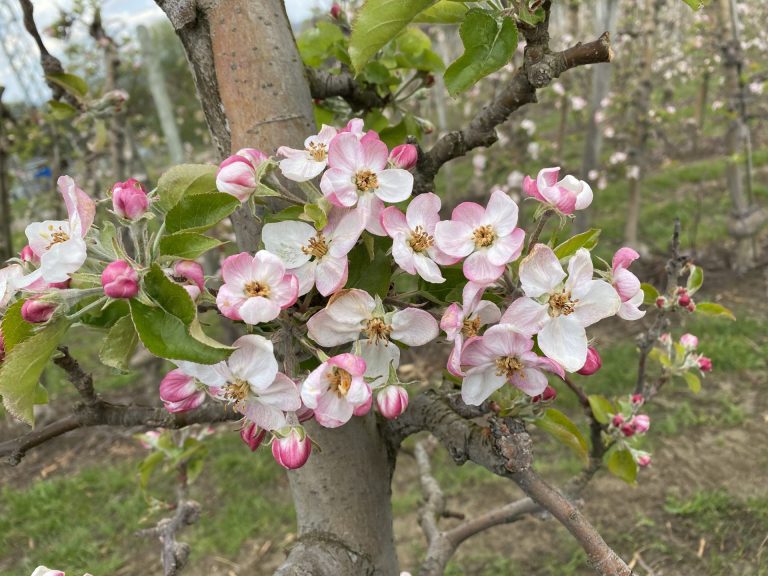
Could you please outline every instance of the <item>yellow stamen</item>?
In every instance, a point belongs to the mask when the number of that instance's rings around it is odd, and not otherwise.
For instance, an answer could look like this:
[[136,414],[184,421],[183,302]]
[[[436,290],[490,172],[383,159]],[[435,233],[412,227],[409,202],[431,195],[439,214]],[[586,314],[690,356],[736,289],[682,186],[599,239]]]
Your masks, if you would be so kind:
[[351,374],[345,370],[335,367],[334,367],[330,376],[329,377],[329,384],[330,390],[336,393],[339,398],[345,398],[351,386],[352,378]]
[[250,391],[250,386],[246,380],[236,379],[233,383],[229,383],[225,388],[225,397],[236,402],[241,402],[245,400]]
[[270,293],[270,289],[268,285],[261,283],[257,281],[253,281],[245,284],[244,292],[247,296],[252,297],[268,297]]
[[408,240],[408,244],[415,252],[420,253],[425,251],[434,244],[434,240],[432,236],[426,233],[426,232],[422,226],[416,226],[416,227],[411,234]]
[[372,318],[367,323],[365,331],[368,336],[368,338],[375,342],[381,340],[388,341],[390,334],[393,329],[391,325],[385,323],[383,319],[379,318]]
[[308,246],[302,246],[301,250],[305,254],[313,256],[317,258],[321,258],[328,253],[329,248],[322,233],[318,233],[317,235],[309,240]]
[[524,377],[522,362],[517,357],[506,356],[508,357],[496,358],[497,375],[501,376],[505,375],[507,378],[511,378],[516,372],[520,372],[520,376]]
[[369,169],[359,171],[355,174],[354,183],[359,191],[364,192],[377,189],[379,187],[377,175]]
[[327,159],[327,148],[326,144],[322,143],[318,143],[310,142],[307,150],[314,161],[321,162]]
[[496,233],[490,225],[484,225],[475,229],[473,233],[473,239],[476,247],[481,248],[490,246],[496,238]]
[[467,338],[475,336],[479,333],[480,325],[480,318],[476,318],[474,319],[464,319],[462,329],[461,331],[463,336]]
[[548,301],[549,307],[549,316],[556,317],[562,315],[567,316],[574,312],[575,305],[579,300],[571,300],[571,293],[563,291],[563,292],[551,294]]

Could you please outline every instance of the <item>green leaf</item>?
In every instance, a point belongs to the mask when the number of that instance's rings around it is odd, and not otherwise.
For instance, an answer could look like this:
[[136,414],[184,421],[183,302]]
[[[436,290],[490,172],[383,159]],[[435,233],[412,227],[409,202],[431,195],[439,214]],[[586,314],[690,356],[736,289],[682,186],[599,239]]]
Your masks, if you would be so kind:
[[7,355],[0,369],[0,390],[5,408],[15,417],[31,425],[34,424],[33,406],[38,395],[38,383],[41,375],[47,364],[49,359],[59,344],[69,325],[66,320],[62,319],[45,326],[39,331],[14,347],[11,353]]
[[386,249],[382,248],[383,242],[377,237],[374,241],[374,257],[370,258],[367,248],[362,244],[355,247],[349,254],[349,273],[346,287],[362,289],[373,295],[377,295],[384,299],[389,290],[391,277],[391,263],[386,254]]
[[139,482],[140,487],[144,492],[148,488],[149,482],[154,471],[165,459],[165,454],[161,451],[158,450],[151,453],[143,460],[138,464]]
[[304,64],[316,68],[320,67],[325,61],[334,55],[333,50],[336,43],[343,44],[345,40],[344,34],[338,26],[329,22],[319,20],[315,26],[301,34],[297,39],[297,45]]
[[181,232],[165,236],[159,242],[160,253],[163,255],[186,259],[194,259],[208,251],[224,244],[220,241],[201,234],[190,232]]
[[464,91],[486,76],[506,65],[512,58],[516,50],[518,39],[516,22],[511,18],[506,17],[499,21],[486,11],[472,8],[466,15],[460,29],[460,35],[465,49],[464,54],[451,64],[446,71],[444,77],[448,92],[454,96]]
[[692,295],[696,293],[700,288],[702,286],[704,277],[703,270],[701,267],[691,266],[690,272],[687,281],[687,289],[689,294]]
[[626,449],[619,449],[611,452],[608,457],[607,461],[607,465],[610,472],[630,485],[635,483],[638,471],[638,467],[630,451]]
[[563,413],[553,408],[548,408],[541,417],[533,421],[538,427],[547,432],[564,444],[572,449],[583,459],[585,463],[588,462],[588,449],[587,442],[581,432],[571,420]]
[[554,249],[556,256],[561,260],[571,256],[576,253],[579,249],[584,248],[591,250],[596,246],[601,233],[601,229],[590,229],[582,233],[576,235],[563,242]]
[[129,316],[124,316],[113,325],[102,344],[99,353],[100,361],[107,366],[123,371],[127,371],[128,367],[128,363],[135,350],[138,343],[138,337],[132,321]]
[[616,411],[613,405],[608,399],[601,395],[590,395],[588,398],[591,410],[596,420],[602,424],[608,424],[611,418],[610,415],[616,412]]
[[438,0],[367,0],[359,12],[355,20],[350,40],[349,53],[354,71],[360,72],[373,55],[401,32],[417,15],[435,4]]
[[59,120],[65,120],[77,114],[77,109],[68,103],[55,100],[50,100],[48,103],[51,109],[51,114],[54,119]]
[[79,99],[81,99],[87,95],[88,90],[88,86],[85,80],[77,75],[65,73],[46,74],[46,79],[56,84],[72,95]]
[[178,318],[187,326],[196,318],[196,306],[185,289],[168,278],[157,264],[153,264],[150,270],[144,277],[143,284],[146,293],[167,312]]
[[327,213],[319,204],[306,204],[304,208],[304,216],[311,220],[317,230],[321,230],[327,225],[328,221]]
[[654,305],[655,307],[656,302],[660,295],[656,288],[652,285],[647,283],[641,283],[641,288],[644,294],[644,299],[643,301],[644,305],[650,306]]
[[191,335],[190,330],[180,319],[160,308],[146,305],[134,299],[130,302],[131,316],[138,335],[145,347],[153,354],[159,357],[174,360],[185,360],[202,364],[213,364],[226,360],[234,349],[226,347],[215,347],[202,342]]
[[414,19],[414,23],[449,24],[457,24],[462,22],[467,14],[468,8],[462,3],[449,0],[441,0],[436,4],[417,15]]
[[266,223],[271,223],[295,220],[299,220],[304,213],[304,206],[290,206],[276,213],[270,213],[266,215],[265,220]]
[[174,207],[170,209],[166,217],[166,230],[171,233],[182,231],[199,232],[210,228],[235,211],[241,204],[237,198],[229,194],[216,192],[191,195],[185,195]]
[[702,8],[705,4],[704,0],[683,0],[689,7],[696,11]]
[[159,207],[165,211],[169,210],[178,203],[180,199],[186,195],[203,194],[217,191],[216,182],[217,167],[213,165],[201,164],[183,164],[174,167],[165,172],[159,179],[157,187],[158,203]]
[[736,318],[732,311],[725,307],[719,304],[710,302],[702,302],[696,304],[696,313],[701,313],[705,315],[716,316],[723,316],[735,321]]
[[698,394],[701,390],[701,380],[697,375],[689,371],[682,374],[690,390],[694,393]]
[[2,319],[2,332],[4,339],[5,354],[10,353],[15,346],[30,337],[33,333],[34,325],[25,321],[21,315],[21,309],[25,300],[19,300],[9,307],[6,311]]
[[102,310],[95,310],[84,315],[79,318],[78,322],[82,324],[104,329],[109,329],[118,321],[129,314],[129,307],[127,301],[123,299],[110,301]]
[[523,0],[520,4],[519,19],[523,22],[531,26],[534,26],[541,22],[543,22],[546,16],[546,13],[542,7],[537,8],[532,12],[528,5],[528,0]]

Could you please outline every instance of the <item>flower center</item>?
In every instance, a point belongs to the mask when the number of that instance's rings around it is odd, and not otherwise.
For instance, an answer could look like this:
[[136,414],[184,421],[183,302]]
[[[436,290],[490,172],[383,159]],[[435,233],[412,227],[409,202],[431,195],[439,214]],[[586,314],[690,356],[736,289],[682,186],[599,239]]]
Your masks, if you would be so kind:
[[518,358],[510,356],[505,357],[496,358],[497,375],[506,375],[507,378],[511,378],[517,372],[521,372],[520,377],[524,376],[523,371],[523,364]]
[[329,248],[322,233],[318,233],[315,237],[311,238],[307,246],[302,246],[301,250],[305,254],[320,258],[327,254]]
[[336,393],[339,398],[345,398],[350,388],[352,380],[351,374],[345,370],[335,367],[334,366],[332,373],[329,377],[329,382],[330,390]]
[[359,191],[364,192],[377,189],[379,186],[377,176],[374,172],[368,169],[359,171],[355,174],[354,183]]
[[574,312],[576,304],[579,300],[571,300],[571,293],[563,291],[564,292],[555,293],[551,294],[548,301],[549,307],[549,315],[552,317],[557,317],[561,315],[567,316]]
[[475,318],[473,319],[464,319],[462,329],[461,331],[463,336],[467,338],[475,336],[479,333],[480,323],[480,318]]
[[51,231],[50,237],[51,241],[46,248],[46,250],[51,248],[54,244],[63,243],[70,240],[70,236],[59,227],[57,231],[51,224],[48,229]]
[[320,143],[310,142],[307,151],[310,155],[314,161],[321,162],[326,160],[327,156],[327,147],[325,143]]
[[240,379],[235,379],[234,383],[229,383],[225,388],[225,397],[236,402],[241,402],[245,400],[250,391],[250,386],[247,381]]
[[388,341],[389,336],[393,329],[391,325],[386,324],[382,318],[373,318],[367,321],[365,331],[369,339],[373,340],[375,344],[380,340]]
[[268,297],[270,293],[270,289],[268,285],[257,281],[253,281],[245,284],[244,292],[247,296],[252,297]]
[[434,241],[433,237],[426,232],[422,226],[417,226],[412,232],[408,240],[408,245],[412,248],[414,252],[420,253],[425,251],[433,245]]
[[496,238],[496,234],[494,231],[492,226],[488,225],[484,225],[475,229],[473,233],[473,239],[476,247],[481,248],[490,246]]

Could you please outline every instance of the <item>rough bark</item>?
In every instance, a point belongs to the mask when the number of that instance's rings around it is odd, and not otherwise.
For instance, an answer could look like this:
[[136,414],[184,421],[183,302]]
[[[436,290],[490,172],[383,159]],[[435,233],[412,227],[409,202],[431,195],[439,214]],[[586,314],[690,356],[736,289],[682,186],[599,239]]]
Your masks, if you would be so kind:
[[13,256],[12,233],[12,216],[10,206],[10,193],[6,176],[6,145],[4,132],[5,116],[5,109],[2,103],[2,98],[5,88],[0,85],[0,265]]
[[[190,0],[158,0],[182,40],[189,60],[212,137],[222,157],[244,146],[256,147],[272,154],[278,145],[302,146],[304,138],[315,130],[309,87],[282,2],[278,0],[265,0],[256,4],[245,0],[226,0],[196,3]],[[363,574],[390,576],[398,573],[391,514],[390,481],[393,463],[372,417],[365,419],[356,419],[336,431],[309,424],[309,433],[321,448],[302,469],[289,474],[298,519],[299,539],[278,573],[282,576],[308,574],[315,576],[357,576]],[[258,246],[260,224],[242,209],[232,217],[240,249],[252,251]]]

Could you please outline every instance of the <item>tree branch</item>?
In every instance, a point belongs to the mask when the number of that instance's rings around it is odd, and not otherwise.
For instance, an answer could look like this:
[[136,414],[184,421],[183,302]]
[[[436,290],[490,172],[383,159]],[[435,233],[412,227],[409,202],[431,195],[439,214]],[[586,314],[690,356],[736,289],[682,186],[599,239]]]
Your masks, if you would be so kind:
[[536,94],[537,89],[544,87],[569,69],[595,63],[610,62],[613,56],[608,31],[594,41],[584,44],[580,43],[561,52],[550,52],[548,44],[548,19],[533,29],[523,30],[527,41],[523,65],[516,70],[509,82],[489,105],[475,115],[466,129],[450,132],[441,137],[430,150],[420,155],[415,174],[414,194],[434,191],[434,179],[442,165],[453,159],[464,155],[474,148],[491,145],[497,140],[496,127],[506,121],[511,114],[523,106],[537,101]]
[[334,97],[341,97],[349,104],[353,111],[367,111],[374,108],[384,108],[388,102],[388,98],[380,96],[375,88],[360,84],[350,72],[344,71],[336,75],[330,72],[309,67],[305,67],[312,97],[316,99],[324,99]]

